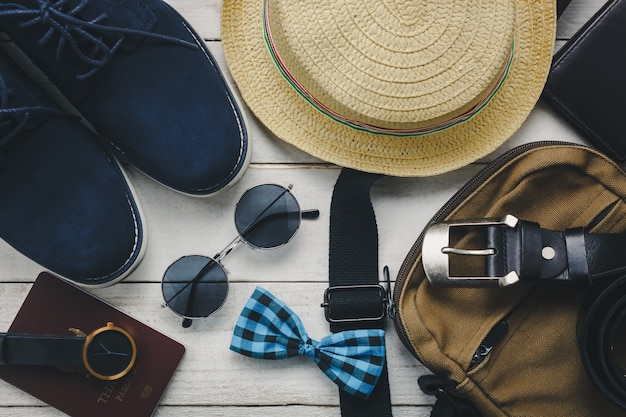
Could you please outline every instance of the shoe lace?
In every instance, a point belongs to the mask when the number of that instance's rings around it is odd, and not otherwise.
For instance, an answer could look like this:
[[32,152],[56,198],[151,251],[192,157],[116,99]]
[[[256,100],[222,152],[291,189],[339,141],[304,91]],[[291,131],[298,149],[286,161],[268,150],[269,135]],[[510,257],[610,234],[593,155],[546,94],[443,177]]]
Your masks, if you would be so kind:
[[7,86],[4,78],[0,76],[0,168],[4,163],[5,158],[2,149],[26,127],[33,116],[43,114],[57,115],[67,117],[75,117],[57,108],[48,106],[33,106],[11,107],[9,102],[14,93]]
[[[25,18],[20,24],[21,29],[38,24],[46,25],[48,29],[38,42],[41,47],[55,38],[59,40],[56,46],[56,60],[59,61],[62,53],[66,47],[70,47],[79,60],[94,68],[84,73],[75,75],[78,80],[83,80],[92,76],[109,61],[125,40],[127,36],[138,36],[168,42],[198,50],[197,44],[171,36],[135,29],[110,26],[101,23],[107,19],[105,12],[92,20],[84,20],[78,14],[87,4],[91,0],[83,0],[73,8],[69,8],[66,0],[38,0],[39,7],[30,8],[21,4],[13,3],[0,4],[0,17],[9,16]],[[106,35],[120,35],[112,44],[108,44],[103,38]]]

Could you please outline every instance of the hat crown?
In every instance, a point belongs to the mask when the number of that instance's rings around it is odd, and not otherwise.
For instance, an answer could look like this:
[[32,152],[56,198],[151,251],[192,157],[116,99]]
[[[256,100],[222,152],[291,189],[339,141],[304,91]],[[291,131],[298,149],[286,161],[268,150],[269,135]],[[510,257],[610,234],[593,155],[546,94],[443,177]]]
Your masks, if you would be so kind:
[[266,39],[277,64],[285,76],[302,96],[323,112],[348,124],[382,131],[415,133],[432,131],[463,121],[478,111],[502,83],[511,60],[515,18],[515,4],[508,0],[450,0],[428,1],[404,0],[319,0],[311,1],[289,0],[265,0],[265,23]]
[[411,2],[408,4],[403,0],[392,0],[388,2],[388,10],[393,15],[403,24],[407,26],[413,26],[423,19],[424,13],[424,3],[416,2]]

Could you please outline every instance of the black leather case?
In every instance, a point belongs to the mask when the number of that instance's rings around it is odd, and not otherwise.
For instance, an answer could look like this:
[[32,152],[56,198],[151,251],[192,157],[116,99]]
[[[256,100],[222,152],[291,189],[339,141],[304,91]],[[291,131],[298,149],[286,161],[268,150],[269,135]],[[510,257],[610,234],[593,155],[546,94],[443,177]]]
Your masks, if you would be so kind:
[[626,117],[626,0],[609,0],[555,55],[552,67],[542,96],[592,144],[619,162],[626,162],[626,133],[624,129]]

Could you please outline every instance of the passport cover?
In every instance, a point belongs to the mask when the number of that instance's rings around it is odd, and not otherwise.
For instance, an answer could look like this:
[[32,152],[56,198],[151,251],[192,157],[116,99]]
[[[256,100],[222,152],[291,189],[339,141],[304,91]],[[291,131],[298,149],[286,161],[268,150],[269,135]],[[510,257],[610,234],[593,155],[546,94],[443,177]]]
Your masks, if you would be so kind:
[[84,372],[63,370],[53,367],[5,365],[0,367],[0,378],[71,416],[105,417],[116,416],[152,416],[185,351],[184,346],[178,342],[128,315],[104,301],[73,285],[46,272],[42,272],[37,278],[8,331],[13,332],[72,335],[68,328],[77,328],[88,334],[110,321],[128,331],[136,341],[138,351],[135,365],[128,375],[116,381],[102,381]]
[[588,142],[619,162],[626,162],[626,135],[624,131],[624,110],[626,106],[626,35],[626,0],[608,0],[600,9],[554,56],[553,64],[543,94],[544,99],[558,111]]

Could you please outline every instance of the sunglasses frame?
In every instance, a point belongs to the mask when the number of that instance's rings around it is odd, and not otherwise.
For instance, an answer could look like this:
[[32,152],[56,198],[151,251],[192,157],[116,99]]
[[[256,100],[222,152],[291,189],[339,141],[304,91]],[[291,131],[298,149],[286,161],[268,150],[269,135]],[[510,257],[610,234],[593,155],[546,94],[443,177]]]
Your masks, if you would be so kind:
[[[182,326],[186,328],[191,326],[193,320],[202,319],[212,315],[221,309],[229,295],[230,281],[230,275],[228,270],[221,262],[229,253],[242,243],[244,243],[254,249],[268,250],[280,248],[290,242],[299,229],[302,220],[315,219],[319,217],[319,210],[302,210],[296,198],[291,192],[293,185],[291,184],[286,187],[278,184],[267,183],[254,186],[245,191],[239,199],[236,205],[234,217],[238,235],[222,250],[212,257],[204,255],[185,255],[170,264],[164,273],[161,282],[161,287],[163,299],[163,307],[167,307],[175,314],[183,318]],[[298,209],[299,217],[298,225],[286,241],[275,246],[267,247],[259,246],[247,240],[244,235],[248,232],[257,224],[257,220],[279,200],[288,192],[293,199]],[[172,307],[169,303],[190,285],[192,285],[192,292],[196,287],[197,279],[203,275],[209,267],[216,267],[220,269],[224,276],[224,283],[226,286],[226,290],[222,300],[218,307],[205,316],[197,317],[187,316],[176,311]],[[240,231],[237,226],[236,217],[237,208],[246,194],[259,187],[265,186],[278,187],[283,190],[274,200],[253,219],[249,226]],[[198,271],[194,277],[172,296],[166,299],[164,287],[166,284],[165,278],[170,270],[182,260],[191,257],[200,257],[208,260],[207,264]],[[188,297],[187,306],[189,306],[194,298],[193,294]]]

